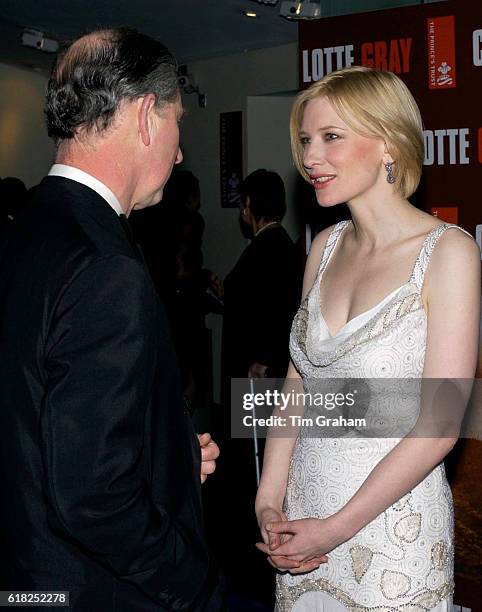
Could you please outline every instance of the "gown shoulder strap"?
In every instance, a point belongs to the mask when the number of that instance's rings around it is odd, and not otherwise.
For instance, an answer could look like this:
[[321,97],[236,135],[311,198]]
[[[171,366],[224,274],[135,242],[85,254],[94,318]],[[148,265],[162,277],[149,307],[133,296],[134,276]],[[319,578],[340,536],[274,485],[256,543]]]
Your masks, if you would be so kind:
[[439,225],[430,232],[425,239],[414,265],[410,278],[410,282],[414,283],[421,292],[426,271],[433,251],[439,239],[448,229],[455,228],[463,232],[472,237],[467,231],[455,224],[444,223]]
[[318,278],[322,275],[328,263],[335,248],[339,238],[346,227],[350,222],[349,220],[345,220],[335,224],[327,239],[322,255],[318,272]]

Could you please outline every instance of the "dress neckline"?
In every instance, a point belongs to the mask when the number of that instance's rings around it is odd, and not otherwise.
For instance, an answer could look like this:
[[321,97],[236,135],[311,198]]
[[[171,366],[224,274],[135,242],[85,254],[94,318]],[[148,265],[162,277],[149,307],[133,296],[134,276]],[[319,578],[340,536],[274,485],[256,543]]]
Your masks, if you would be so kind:
[[[346,331],[346,328],[352,327],[354,323],[373,312],[373,316],[384,306],[390,302],[402,289],[412,284],[417,284],[414,280],[414,275],[426,248],[430,241],[434,235],[437,239],[444,229],[455,226],[453,224],[441,223],[427,233],[422,243],[421,247],[413,265],[409,280],[389,293],[380,300],[372,307],[353,317],[347,321],[333,334],[330,330],[323,313],[320,296],[321,283],[323,275],[335,250],[338,243],[339,239],[346,229],[353,221],[347,220],[338,223],[333,229],[326,242],[318,275],[316,280],[317,290],[317,301],[320,321],[323,323],[331,340],[336,339]],[[368,317],[361,325],[365,324],[373,317]],[[420,295],[422,287],[418,287]],[[327,248],[331,249],[326,253]],[[330,240],[334,237],[334,241]]]
[[[320,320],[323,324],[329,336],[329,339],[335,339],[337,338],[347,331],[356,331],[357,327],[353,328],[356,322],[362,319],[362,322],[360,326],[369,321],[372,317],[367,315],[374,315],[404,288],[411,283],[408,281],[395,289],[380,300],[379,302],[369,309],[351,318],[334,334],[330,331],[327,323],[320,306]],[[319,284],[318,286],[318,297],[319,295]]]

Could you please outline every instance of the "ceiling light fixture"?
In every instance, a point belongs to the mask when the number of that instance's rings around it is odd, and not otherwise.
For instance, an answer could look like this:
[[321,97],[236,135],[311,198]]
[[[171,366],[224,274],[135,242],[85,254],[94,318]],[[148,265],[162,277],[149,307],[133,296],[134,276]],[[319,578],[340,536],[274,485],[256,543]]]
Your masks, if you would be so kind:
[[294,1],[286,0],[281,3],[280,10],[280,16],[290,20],[315,20],[321,18],[321,0],[300,0]]
[[184,94],[189,94],[196,93],[198,96],[198,101],[199,107],[203,108],[207,108],[207,96],[201,92],[199,86],[195,84],[194,79],[192,75],[188,73],[188,66],[186,64],[178,66],[177,78],[177,82],[179,87]]
[[58,51],[59,47],[59,42],[54,39],[46,37],[43,32],[29,28],[25,28],[22,33],[21,38],[22,45],[38,49],[38,50],[49,53],[54,53]]
[[243,11],[243,13],[246,17],[251,18],[257,18],[258,16],[256,12],[252,11],[251,11],[245,10],[247,11]]

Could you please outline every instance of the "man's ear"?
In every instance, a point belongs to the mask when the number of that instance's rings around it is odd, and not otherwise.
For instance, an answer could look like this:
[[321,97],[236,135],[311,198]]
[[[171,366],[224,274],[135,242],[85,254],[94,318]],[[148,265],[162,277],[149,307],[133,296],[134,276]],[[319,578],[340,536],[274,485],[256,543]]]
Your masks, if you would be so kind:
[[140,104],[138,108],[138,128],[142,141],[145,146],[150,146],[151,143],[152,115],[155,111],[155,105],[156,99],[154,94],[150,93],[141,98],[140,99]]

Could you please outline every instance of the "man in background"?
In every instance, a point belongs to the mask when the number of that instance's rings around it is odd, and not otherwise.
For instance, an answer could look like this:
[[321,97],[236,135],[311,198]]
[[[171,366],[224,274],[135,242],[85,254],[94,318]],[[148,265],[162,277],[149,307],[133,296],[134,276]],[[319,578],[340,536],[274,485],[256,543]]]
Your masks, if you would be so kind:
[[203,534],[200,483],[213,469],[218,450],[207,433],[197,440],[183,406],[178,373],[165,316],[126,220],[132,210],[158,202],[173,166],[181,161],[178,121],[182,113],[174,58],[160,42],[125,28],[94,32],[74,42],[57,61],[49,81],[46,108],[48,131],[58,144],[56,163],[34,193],[31,210],[18,222],[2,248],[0,263],[0,432],[0,475],[4,493],[0,502],[3,564],[0,590],[69,590],[71,611],[134,612],[159,610],[220,611],[225,609],[218,573],[207,549]]

